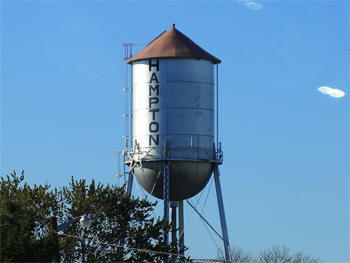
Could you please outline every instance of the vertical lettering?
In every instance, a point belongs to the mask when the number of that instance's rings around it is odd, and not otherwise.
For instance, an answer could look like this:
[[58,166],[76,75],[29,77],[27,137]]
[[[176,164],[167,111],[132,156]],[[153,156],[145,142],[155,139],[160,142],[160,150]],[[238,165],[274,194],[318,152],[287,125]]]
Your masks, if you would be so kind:
[[[151,75],[149,83],[153,82],[155,86],[151,84],[149,86],[149,112],[152,113],[152,120],[149,124],[149,132],[152,133],[158,133],[159,131],[159,124],[156,120],[156,115],[159,111],[159,109],[152,109],[152,104],[155,108],[159,102],[159,84],[158,86],[159,81],[157,75],[154,71],[152,72],[152,67],[153,68],[156,68],[157,73],[159,70],[159,61],[157,58],[156,63],[152,63],[152,59],[149,59],[149,70],[152,74]],[[149,137],[149,146],[153,145],[151,144],[159,145],[159,134],[150,134]]]
[[149,97],[149,108],[151,109],[152,108],[152,104],[157,104],[159,102],[159,98],[157,97]]
[[149,112],[152,112],[152,120],[154,121],[156,117],[156,112],[159,112],[159,109],[150,109]]
[[159,83],[157,76],[155,72],[153,72],[151,76],[151,78],[149,82],[150,83],[152,83],[152,81],[156,81],[156,83]]
[[157,58],[156,63],[157,64],[152,64],[152,60],[150,58],[149,60],[149,71],[152,71],[152,67],[156,67],[156,71],[159,71],[159,61]]
[[159,135],[156,135],[156,137],[152,136],[154,135],[149,135],[149,146],[153,145],[152,144],[152,140],[154,143],[154,144],[159,145]]
[[149,125],[149,131],[153,133],[155,133],[159,131],[159,126],[158,122],[152,121]]
[[151,85],[149,85],[149,96],[152,96],[152,92],[153,93],[155,92],[157,97],[158,95],[159,97],[159,86],[158,84],[154,87]]

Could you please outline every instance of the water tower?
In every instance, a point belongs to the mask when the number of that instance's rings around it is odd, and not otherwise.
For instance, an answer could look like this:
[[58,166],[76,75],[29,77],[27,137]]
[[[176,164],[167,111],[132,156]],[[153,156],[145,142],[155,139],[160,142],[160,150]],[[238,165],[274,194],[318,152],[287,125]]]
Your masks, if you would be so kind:
[[[193,197],[205,187],[213,172],[215,181],[226,259],[229,260],[229,244],[221,190],[218,167],[222,162],[222,153],[221,148],[218,144],[218,99],[218,65],[221,61],[207,52],[178,30],[173,25],[169,30],[164,32],[148,44],[141,52],[129,58],[128,62],[131,66],[131,144],[126,153],[126,163],[129,168],[128,192],[131,193],[134,175],[142,187],[150,194],[164,201],[164,217],[169,220],[169,202],[171,203],[172,223],[176,225],[176,209],[179,208],[179,229],[183,231],[183,200]],[[180,243],[180,253],[183,253],[183,235],[179,237]]]

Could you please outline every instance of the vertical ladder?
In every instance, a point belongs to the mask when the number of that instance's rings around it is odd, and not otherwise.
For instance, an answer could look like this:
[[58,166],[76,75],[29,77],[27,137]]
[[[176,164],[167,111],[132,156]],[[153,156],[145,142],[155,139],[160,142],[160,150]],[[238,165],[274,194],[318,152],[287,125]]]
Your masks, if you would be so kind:
[[132,71],[128,63],[128,59],[132,57],[132,53],[133,43],[125,43],[122,45],[124,53],[123,58],[125,65],[125,84],[123,89],[124,93],[124,99],[125,99],[124,103],[125,107],[123,116],[124,118],[124,136],[123,136],[125,144],[125,149],[123,152],[123,172],[124,178],[128,177],[127,189],[127,193],[131,194],[132,190],[133,179],[133,175],[131,174],[129,166],[125,164],[128,159],[127,155],[130,150],[133,146],[132,145],[132,134],[131,136],[132,130],[132,79]]

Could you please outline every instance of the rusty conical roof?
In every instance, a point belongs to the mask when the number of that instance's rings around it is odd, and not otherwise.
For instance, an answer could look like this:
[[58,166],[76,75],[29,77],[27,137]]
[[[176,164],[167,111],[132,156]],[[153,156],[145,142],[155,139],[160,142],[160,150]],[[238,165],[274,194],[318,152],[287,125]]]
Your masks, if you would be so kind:
[[154,58],[190,58],[208,60],[215,64],[221,63],[221,60],[213,56],[207,52],[195,43],[192,40],[175,28],[175,24],[173,24],[172,28],[164,32],[152,41],[140,52],[128,60],[128,64],[139,60]]

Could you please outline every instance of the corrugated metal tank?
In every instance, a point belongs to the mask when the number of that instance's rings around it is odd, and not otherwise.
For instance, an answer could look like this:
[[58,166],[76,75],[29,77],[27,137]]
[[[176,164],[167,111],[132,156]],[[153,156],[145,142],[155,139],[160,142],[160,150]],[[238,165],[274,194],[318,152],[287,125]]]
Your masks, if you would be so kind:
[[[174,27],[153,41],[148,47],[130,60],[132,65],[132,131],[133,149],[130,154],[131,158],[130,165],[138,181],[145,190],[157,198],[163,198],[163,174],[165,159],[169,164],[169,200],[183,200],[194,196],[204,188],[210,178],[213,169],[214,153],[214,64],[221,62],[207,53],[180,32]],[[182,54],[179,58],[178,54]]]
[[132,136],[136,150],[135,151],[134,160],[142,160],[142,166],[135,167],[134,174],[141,185],[150,193],[158,198],[162,197],[162,174],[165,157],[170,160],[170,177],[169,182],[170,200],[180,200],[192,197],[203,189],[210,177],[214,150],[213,146],[214,140],[214,112],[213,65],[210,61],[190,59],[148,59],[134,62],[132,66],[133,77],[132,122]]

